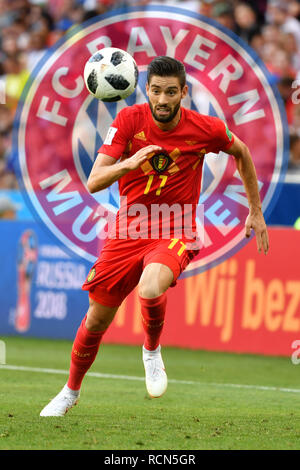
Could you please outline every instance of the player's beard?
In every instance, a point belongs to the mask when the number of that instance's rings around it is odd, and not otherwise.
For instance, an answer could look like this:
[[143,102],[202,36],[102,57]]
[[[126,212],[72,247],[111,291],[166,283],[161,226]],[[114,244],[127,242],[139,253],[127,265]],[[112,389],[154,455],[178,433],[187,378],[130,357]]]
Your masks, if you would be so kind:
[[161,116],[157,115],[153,106],[149,100],[149,104],[152,115],[156,121],[163,123],[168,123],[172,121],[175,117],[178,112],[179,111],[181,102],[180,101],[174,106],[173,111],[171,110],[170,109],[169,106],[159,106],[157,107],[169,110],[170,110],[170,112],[169,114],[165,116]]

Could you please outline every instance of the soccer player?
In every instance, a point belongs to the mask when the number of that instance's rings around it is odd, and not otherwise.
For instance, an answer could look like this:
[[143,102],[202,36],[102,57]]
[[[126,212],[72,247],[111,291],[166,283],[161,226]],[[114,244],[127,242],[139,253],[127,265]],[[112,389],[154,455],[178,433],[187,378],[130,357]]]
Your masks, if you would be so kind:
[[[77,332],[72,349],[69,378],[62,390],[41,412],[40,416],[63,416],[78,400],[83,378],[95,359],[103,336],[113,319],[124,298],[138,285],[142,319],[145,335],[143,354],[147,391],[151,397],[160,397],[167,389],[167,378],[161,354],[160,337],[163,328],[166,305],[166,292],[168,288],[174,286],[178,277],[198,252],[193,243],[195,239],[195,209],[199,200],[204,153],[224,151],[233,156],[244,185],[249,204],[249,212],[245,225],[245,236],[250,238],[251,228],[256,234],[258,250],[267,254],[269,246],[267,229],[262,212],[255,168],[248,148],[239,138],[231,133],[223,121],[218,118],[202,115],[181,106],[181,101],[188,93],[184,64],[172,58],[163,56],[154,59],[148,66],[146,89],[149,102],[128,107],[121,110],[112,124],[96,159],[87,183],[90,193],[98,192],[118,180],[121,199],[120,209],[117,215],[114,235],[106,239],[99,258],[90,271],[83,288],[89,291],[89,308]],[[177,214],[167,220],[150,220],[149,210],[163,204],[170,208],[175,202],[182,209],[187,206],[192,207],[191,227],[180,236],[174,237],[183,224],[183,218]],[[167,222],[170,228],[169,236],[165,237],[163,231]],[[137,212],[143,213],[144,217],[138,217],[139,224],[135,224]],[[154,227],[157,231],[154,238],[150,233]]]

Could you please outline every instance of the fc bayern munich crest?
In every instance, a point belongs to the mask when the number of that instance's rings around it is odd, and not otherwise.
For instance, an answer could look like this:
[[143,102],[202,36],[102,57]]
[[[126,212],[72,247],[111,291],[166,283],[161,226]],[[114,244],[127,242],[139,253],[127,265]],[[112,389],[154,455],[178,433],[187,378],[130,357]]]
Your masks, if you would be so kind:
[[[147,66],[155,56],[166,55],[174,57],[185,64],[189,93],[181,104],[200,113],[217,116],[225,121],[229,130],[246,143],[250,150],[256,168],[264,216],[269,214],[278,195],[278,184],[282,180],[287,160],[287,124],[279,95],[270,81],[267,71],[255,53],[236,36],[213,21],[198,14],[174,7],[156,5],[113,11],[71,30],[37,65],[24,90],[17,113],[14,132],[14,149],[18,159],[19,182],[24,189],[26,198],[35,215],[68,250],[93,263],[98,257],[107,234],[108,219],[114,218],[119,206],[118,183],[96,194],[90,194],[87,188],[87,179],[97,154],[117,113],[124,107],[147,101],[145,87]],[[233,254],[246,243],[244,225],[248,212],[247,197],[233,158],[225,154],[205,154],[205,160],[200,204],[204,206],[204,228],[200,231],[202,235],[200,252],[189,265],[182,277],[192,275],[219,263]],[[129,52],[135,60],[139,70],[139,80],[135,92],[124,100],[106,103],[93,98],[86,89],[83,77],[84,65],[91,55],[104,47],[115,47]],[[170,163],[164,154],[154,158],[152,162],[158,173]]]

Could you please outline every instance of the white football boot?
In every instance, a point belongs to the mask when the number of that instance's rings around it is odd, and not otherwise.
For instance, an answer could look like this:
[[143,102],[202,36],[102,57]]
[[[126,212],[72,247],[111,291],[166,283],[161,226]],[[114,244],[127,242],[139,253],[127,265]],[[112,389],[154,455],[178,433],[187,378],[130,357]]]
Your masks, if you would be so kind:
[[148,351],[143,346],[143,359],[146,377],[146,387],[149,394],[153,398],[157,398],[163,395],[167,388],[167,383],[168,383],[164,365],[161,354],[161,346],[159,345],[157,349],[153,351]]
[[51,400],[49,404],[44,407],[40,414],[41,417],[60,417],[65,415],[69,409],[76,405],[79,399],[80,391],[74,391],[70,389],[65,385],[59,394]]

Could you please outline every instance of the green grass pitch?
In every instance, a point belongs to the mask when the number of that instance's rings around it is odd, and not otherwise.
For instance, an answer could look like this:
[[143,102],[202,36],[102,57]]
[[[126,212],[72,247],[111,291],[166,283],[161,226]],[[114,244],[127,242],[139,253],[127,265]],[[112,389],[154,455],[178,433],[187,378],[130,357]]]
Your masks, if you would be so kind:
[[[65,450],[69,449],[132,450],[266,449],[300,449],[300,365],[294,365],[290,358],[257,356],[187,350],[174,348],[163,348],[163,356],[169,379],[168,391],[159,399],[148,399],[143,378],[144,374],[140,347],[102,344],[97,358],[90,371],[96,375],[85,376],[79,403],[62,418],[40,418],[39,413],[48,401],[58,393],[67,380],[71,342],[14,337],[0,338],[5,341],[7,352],[7,365],[0,367],[0,450],[22,449]],[[23,366],[24,370],[12,369],[12,365]]]

